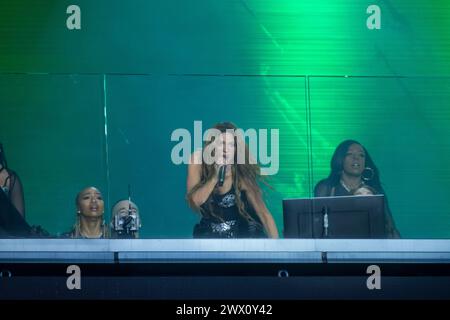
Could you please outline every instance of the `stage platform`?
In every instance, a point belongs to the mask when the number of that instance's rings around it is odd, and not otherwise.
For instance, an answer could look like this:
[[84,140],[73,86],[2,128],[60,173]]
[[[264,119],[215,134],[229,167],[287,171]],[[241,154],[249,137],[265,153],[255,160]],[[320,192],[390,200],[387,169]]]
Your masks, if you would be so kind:
[[[0,299],[228,299],[261,299],[265,300],[278,299],[450,299],[450,240],[368,240],[340,239],[220,240],[176,239],[122,240],[18,239],[1,239],[0,244]],[[68,290],[66,282],[69,276],[66,269],[71,265],[79,265],[81,273],[81,289]],[[367,282],[372,273],[367,270],[370,265],[379,266],[381,275],[381,289],[368,289]]]

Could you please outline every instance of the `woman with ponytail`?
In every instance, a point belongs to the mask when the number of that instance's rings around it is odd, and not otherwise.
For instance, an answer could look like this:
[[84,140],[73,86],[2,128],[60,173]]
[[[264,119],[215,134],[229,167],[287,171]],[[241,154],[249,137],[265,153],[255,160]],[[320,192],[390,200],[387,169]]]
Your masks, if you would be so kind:
[[21,216],[25,218],[25,208],[23,190],[22,184],[17,173],[10,169],[8,167],[4,150],[2,145],[0,142],[0,192],[4,192],[13,205],[21,215]]

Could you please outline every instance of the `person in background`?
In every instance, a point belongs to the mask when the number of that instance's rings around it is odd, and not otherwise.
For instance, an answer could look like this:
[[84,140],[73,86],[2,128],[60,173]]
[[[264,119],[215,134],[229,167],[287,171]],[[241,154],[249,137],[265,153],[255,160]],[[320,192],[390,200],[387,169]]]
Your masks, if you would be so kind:
[[120,200],[113,206],[110,225],[111,229],[111,238],[134,239],[139,238],[139,230],[141,227],[141,221],[138,206],[134,202],[124,199],[125,200]]
[[338,145],[332,157],[330,165],[331,171],[328,177],[317,183],[314,189],[314,197],[342,196],[350,196],[363,187],[367,190],[361,190],[357,192],[372,192],[372,194],[381,194],[385,195],[385,233],[388,238],[400,238],[400,234],[396,227],[389,208],[387,198],[381,183],[378,169],[364,146],[355,140],[346,140]]

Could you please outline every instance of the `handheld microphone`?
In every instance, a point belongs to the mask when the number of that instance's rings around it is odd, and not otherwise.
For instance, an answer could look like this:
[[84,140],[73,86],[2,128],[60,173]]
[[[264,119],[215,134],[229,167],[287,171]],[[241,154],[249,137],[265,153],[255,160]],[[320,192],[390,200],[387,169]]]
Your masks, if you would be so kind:
[[219,172],[219,179],[218,184],[220,187],[223,186],[225,178],[226,171],[226,167],[228,166],[224,165],[220,167]]
[[113,208],[113,220],[111,224],[112,229],[116,232],[118,238],[131,239],[135,238],[138,233],[141,226],[140,218],[137,207],[134,208],[134,203],[132,206],[131,195],[131,187],[132,186],[128,185],[128,207],[116,207],[121,201]]

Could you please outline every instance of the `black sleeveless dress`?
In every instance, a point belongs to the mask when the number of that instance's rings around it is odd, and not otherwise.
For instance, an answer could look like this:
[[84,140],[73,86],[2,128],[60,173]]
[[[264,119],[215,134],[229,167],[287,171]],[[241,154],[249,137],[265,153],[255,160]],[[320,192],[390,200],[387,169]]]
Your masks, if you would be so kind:
[[200,222],[194,226],[193,238],[266,238],[261,221],[247,199],[245,191],[241,191],[241,200],[243,203],[246,211],[253,219],[249,221],[240,214],[236,203],[234,186],[227,193],[223,194],[212,193],[208,199],[201,207],[202,218]]

